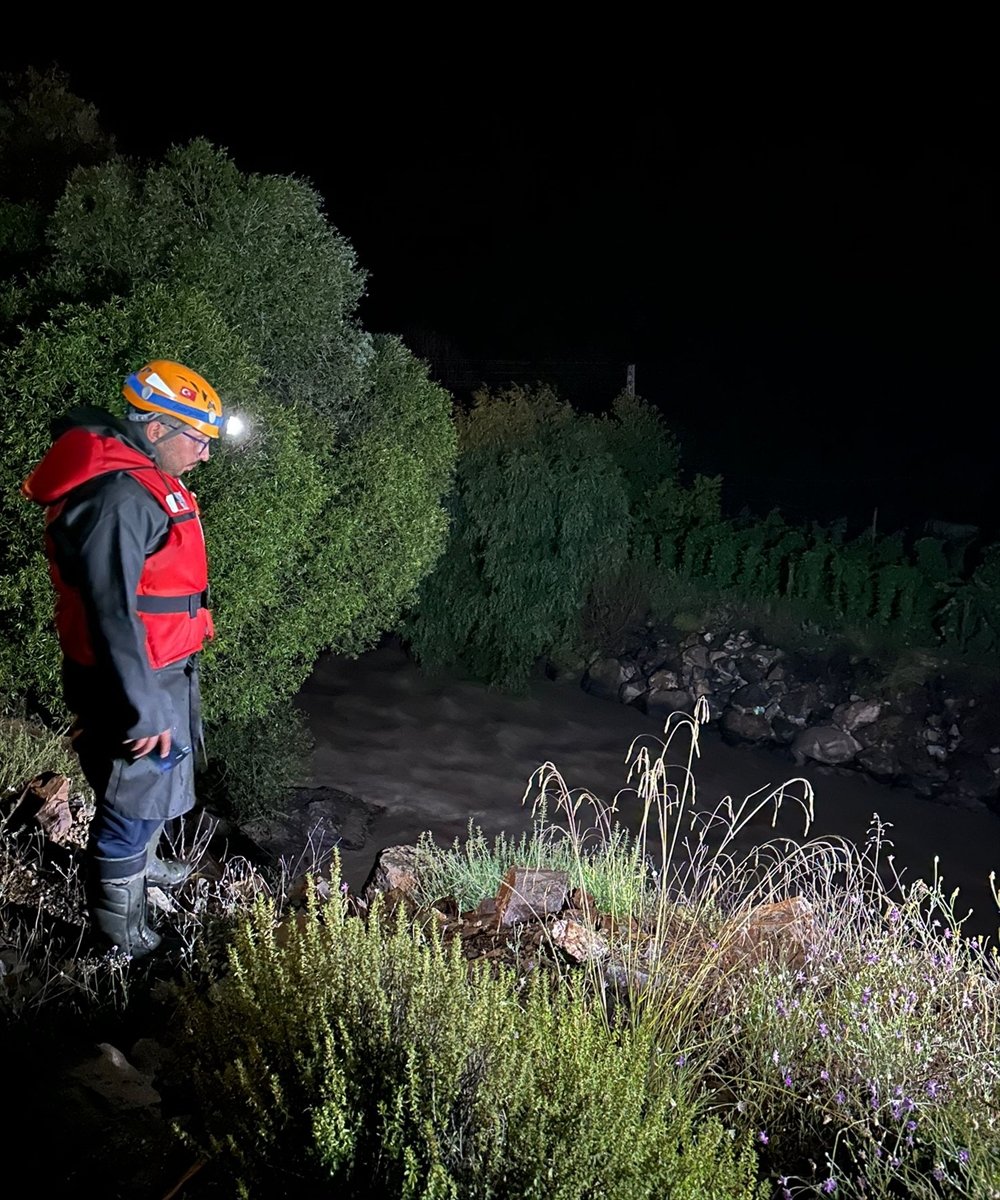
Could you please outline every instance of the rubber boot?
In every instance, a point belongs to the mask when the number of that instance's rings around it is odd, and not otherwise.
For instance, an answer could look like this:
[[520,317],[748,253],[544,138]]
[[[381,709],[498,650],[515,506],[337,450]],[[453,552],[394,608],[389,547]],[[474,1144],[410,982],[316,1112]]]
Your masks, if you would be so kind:
[[95,927],[104,938],[128,957],[138,959],[154,951],[160,946],[162,939],[147,923],[146,880],[144,873],[127,878],[115,880],[100,880],[93,884],[90,911]]
[[148,885],[163,888],[173,888],[182,885],[189,877],[193,870],[192,864],[179,861],[161,859],[156,852],[161,837],[163,826],[159,826],[147,845],[147,856],[146,881]]

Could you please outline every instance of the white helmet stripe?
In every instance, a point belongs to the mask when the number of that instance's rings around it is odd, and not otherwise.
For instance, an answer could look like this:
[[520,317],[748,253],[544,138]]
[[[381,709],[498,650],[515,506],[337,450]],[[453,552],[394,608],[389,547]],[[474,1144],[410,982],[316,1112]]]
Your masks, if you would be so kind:
[[161,394],[176,400],[176,394],[163,380],[160,375],[154,372],[147,376],[146,385],[156,390]]

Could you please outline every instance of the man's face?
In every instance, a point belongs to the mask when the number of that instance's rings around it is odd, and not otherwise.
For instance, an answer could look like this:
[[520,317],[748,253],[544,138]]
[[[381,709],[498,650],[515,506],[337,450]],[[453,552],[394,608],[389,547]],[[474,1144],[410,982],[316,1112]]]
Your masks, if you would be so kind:
[[209,458],[210,450],[210,439],[187,427],[175,428],[154,419],[147,427],[148,437],[153,446],[154,455],[159,466],[168,474],[178,477]]

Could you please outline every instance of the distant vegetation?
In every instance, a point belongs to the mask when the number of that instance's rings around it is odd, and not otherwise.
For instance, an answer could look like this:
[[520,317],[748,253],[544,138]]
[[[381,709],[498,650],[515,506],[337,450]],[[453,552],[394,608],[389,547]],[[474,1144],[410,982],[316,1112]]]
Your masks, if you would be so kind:
[[793,525],[776,510],[763,519],[723,515],[720,477],[682,478],[682,451],[655,407],[641,398],[619,395],[602,417],[579,412],[545,385],[482,391],[458,418],[459,454],[448,547],[436,570],[425,578],[404,628],[419,659],[431,666],[456,666],[493,685],[520,686],[543,657],[559,659],[615,649],[614,640],[649,617],[669,620],[682,600],[709,609],[720,604],[767,616],[787,635],[796,623],[895,646],[932,648],[1000,667],[1000,548],[937,537],[848,532],[846,523]]

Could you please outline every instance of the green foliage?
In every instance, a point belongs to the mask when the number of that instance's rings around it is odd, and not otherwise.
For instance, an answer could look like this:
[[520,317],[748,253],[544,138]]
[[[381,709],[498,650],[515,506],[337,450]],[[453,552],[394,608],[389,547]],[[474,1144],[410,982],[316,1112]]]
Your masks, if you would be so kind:
[[87,786],[65,731],[56,731],[12,713],[5,713],[0,705],[0,795],[20,794],[28,783],[38,776],[48,772],[65,775],[71,780],[74,790],[79,792]]
[[15,203],[0,197],[0,336],[8,342],[14,334],[16,322],[23,314],[24,299],[16,282],[41,254],[44,240],[45,215],[38,205],[30,202]]
[[276,929],[273,904],[262,900],[237,929],[230,953],[230,971],[203,1000],[192,996],[176,1049],[181,1072],[192,1082],[196,1101],[183,1133],[247,1197],[325,1189],[347,1197],[372,1195],[479,1200],[694,1197],[749,1197],[755,1194],[756,1160],[745,1142],[733,1145],[715,1121],[699,1129],[681,1077],[663,1062],[643,1030],[608,1029],[603,1016],[570,987],[556,988],[541,971],[520,986],[512,973],[475,968],[462,958],[458,941],[444,947],[437,934],[411,930],[401,915],[386,923],[377,904],[366,922],[348,916],[338,894],[322,905],[312,895],[307,912]]
[[321,650],[358,653],[393,625],[441,551],[447,527],[442,498],[450,484],[456,449],[449,397],[397,338],[366,334],[353,314],[365,282],[352,250],[325,219],[315,191],[294,179],[247,175],[202,140],[147,168],[116,160],[75,173],[48,231],[53,250],[52,268],[30,281],[31,304],[50,306],[0,358],[7,416],[0,434],[0,623],[13,634],[0,645],[0,686],[58,711],[58,656],[51,630],[52,597],[41,552],[41,513],[18,496],[18,486],[47,448],[49,420],[86,403],[121,411],[120,380],[153,356],[190,363],[216,384],[227,406],[248,418],[251,435],[237,445],[221,445],[192,478],[204,514],[218,636],[203,656],[206,714],[215,724],[246,726],[299,689]]
[[516,841],[502,834],[490,844],[480,828],[470,824],[465,840],[456,839],[449,848],[441,848],[427,833],[418,840],[416,851],[417,898],[428,905],[452,896],[462,912],[476,908],[482,901],[496,896],[502,879],[512,866],[567,871],[571,888],[579,887],[591,896],[601,912],[619,916],[641,911],[649,890],[639,860],[640,852],[625,827],[615,823],[608,829],[606,837],[596,841],[592,849],[581,848],[571,837],[546,825],[543,817],[536,816],[531,835],[524,834]]
[[78,166],[94,165],[115,156],[114,140],[101,129],[95,107],[70,93],[68,76],[55,66],[43,71],[30,67],[0,77],[0,341],[8,344],[16,340],[18,326],[29,318],[33,305],[30,288],[24,286],[30,272],[39,270],[46,259],[45,229],[48,218],[69,177]]
[[945,643],[963,652],[988,656],[995,663],[1000,655],[1000,543],[986,548],[970,579],[955,588],[944,607],[941,616],[941,628]]
[[933,583],[945,584],[953,578],[953,571],[946,552],[945,544],[939,539],[928,537],[918,538],[914,545],[915,564],[922,574]]
[[68,75],[55,66],[42,70],[29,67],[0,77],[0,196],[18,203],[26,201],[37,204],[47,212],[63,190],[67,180],[77,166],[94,164],[110,158],[115,152],[115,140],[101,128],[97,108],[70,92]]
[[[344,595],[350,597],[351,622],[340,641],[341,652],[356,653],[372,645],[413,601],[420,581],[427,576],[440,558],[448,533],[448,518],[442,500],[453,484],[458,441],[451,416],[451,396],[429,379],[426,368],[395,336],[373,336],[370,389],[377,402],[363,429],[335,457],[331,468],[338,483],[338,506],[344,514],[344,552],[338,568]],[[323,588],[323,564],[313,564],[314,587]]]
[[675,480],[663,479],[646,495],[638,538],[651,544],[654,560],[668,570],[679,569],[683,558],[687,533],[702,526],[717,526],[722,517],[721,498],[722,477],[696,475],[689,489],[682,486]]
[[787,1165],[811,1161],[819,1176],[836,1179],[838,1196],[991,1196],[1000,1181],[1000,1088],[997,1083],[997,981],[994,964],[984,963],[975,944],[958,940],[949,928],[950,949],[928,936],[928,923],[916,911],[927,896],[918,889],[910,902],[886,906],[886,919],[880,925],[878,911],[849,919],[843,901],[838,906],[835,937],[825,934],[809,956],[806,972],[773,964],[745,973],[732,997],[741,1014],[724,1065],[739,1093],[749,1124],[768,1131],[770,1157]]
[[623,560],[629,532],[628,504],[620,472],[605,446],[602,428],[594,419],[579,415],[548,388],[511,388],[495,394],[479,393],[470,412],[458,416],[459,457],[455,490],[451,500],[452,528],[450,543],[436,570],[423,584],[416,609],[403,628],[418,659],[430,666],[458,666],[480,680],[512,688],[523,684],[537,659],[572,635],[589,589],[600,574],[611,571]]
[[446,518],[439,499],[448,482],[454,450],[447,395],[427,380],[425,369],[393,338],[374,340],[373,386],[383,400],[377,415],[351,440],[329,449],[322,423],[315,415],[263,399],[249,417],[261,434],[232,448],[199,488],[208,534],[218,635],[206,654],[206,710],[214,720],[243,722],[266,715],[280,699],[298,690],[323,648],[354,654],[370,646],[395,620],[438,555],[446,533]]
[[292,178],[243,174],[224,153],[198,138],[185,147],[171,148],[161,165],[135,168],[120,161],[77,174],[58,205],[50,230],[54,261],[46,283],[58,294],[87,295],[128,294],[147,279],[203,291],[263,367],[265,387],[278,400],[298,402],[322,414],[338,430],[364,421],[377,405],[377,396],[367,384],[372,352],[370,339],[353,316],[366,284],[352,248],[323,215],[321,198],[309,185]]
[[703,578],[709,576],[712,553],[718,540],[726,537],[728,527],[726,522],[720,520],[716,523],[697,525],[689,529],[683,538],[679,572],[689,578]]
[[720,530],[720,536],[711,548],[708,563],[708,570],[713,584],[722,590],[734,585],[740,569],[745,532],[732,526],[722,526]]
[[612,400],[611,411],[599,417],[605,444],[621,474],[631,513],[636,517],[643,510],[650,493],[663,484],[677,479],[680,461],[680,449],[676,438],[666,426],[662,414],[643,398],[622,393]]
[[833,552],[831,540],[824,536],[814,538],[812,545],[803,550],[793,576],[794,595],[808,602],[825,602],[829,596],[830,578],[829,573],[831,557]]
[[834,609],[850,623],[863,621],[871,617],[874,600],[873,564],[870,549],[870,540],[863,534],[860,539],[841,545],[831,557],[832,581],[831,600]]

